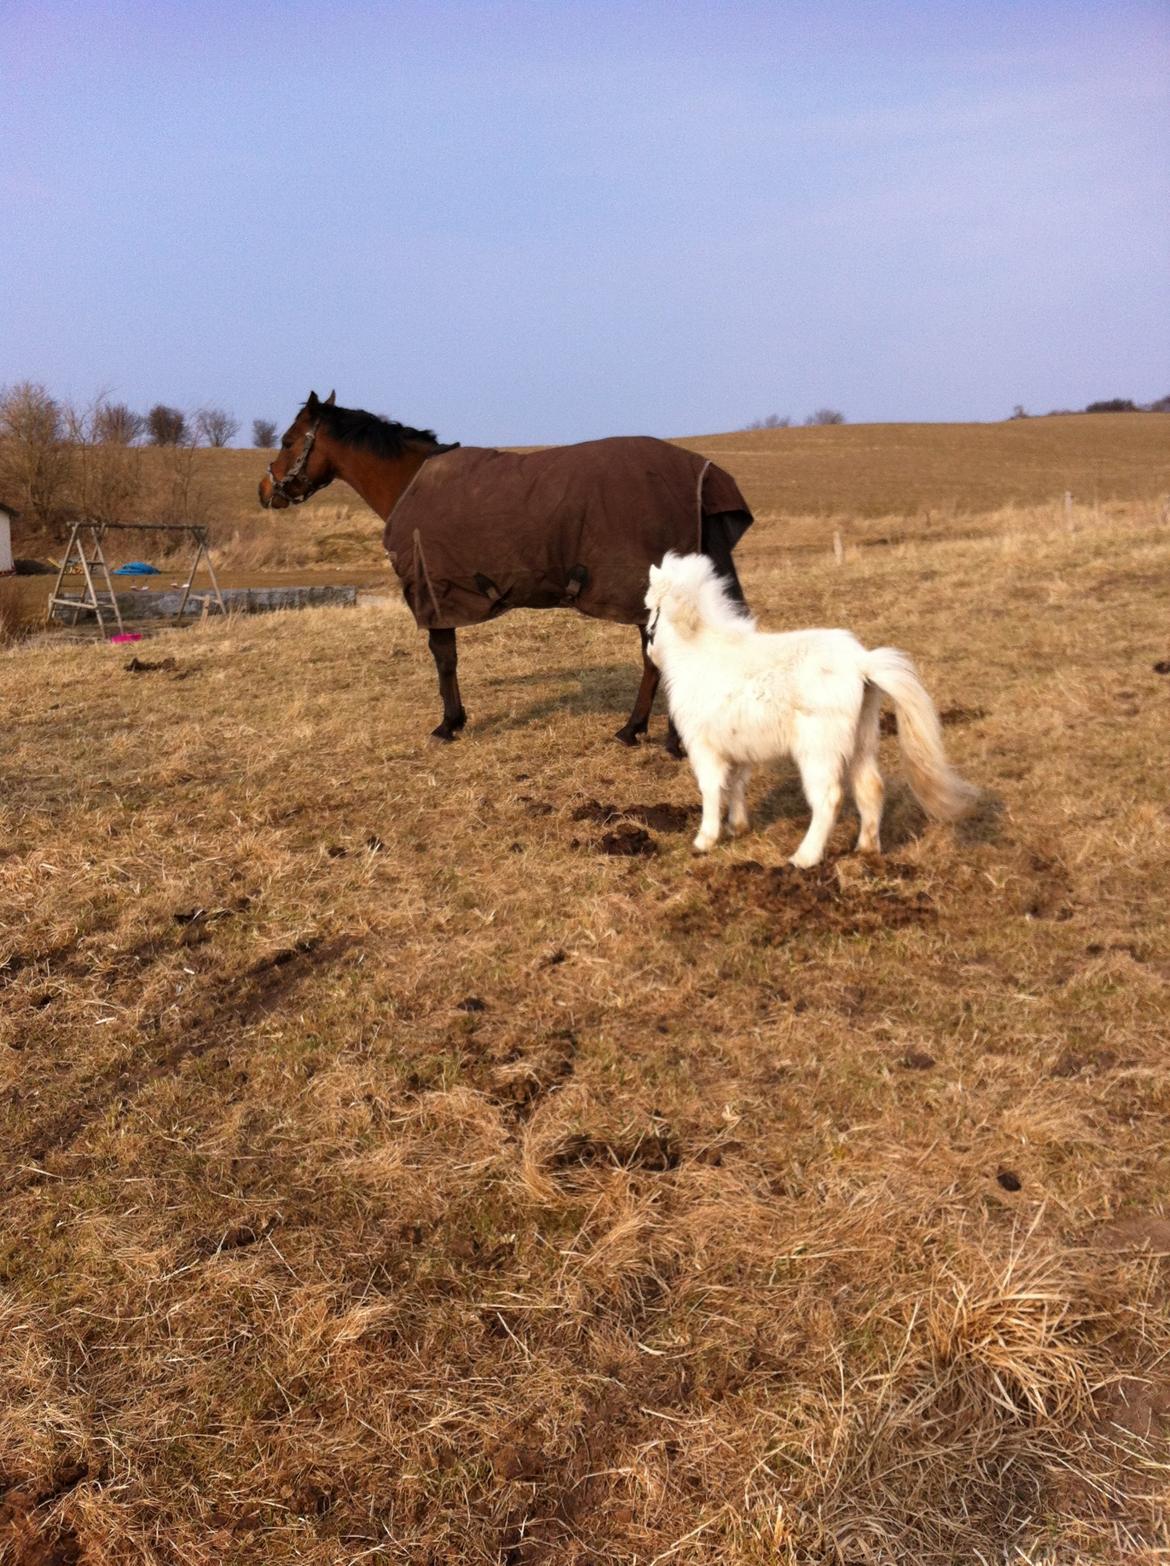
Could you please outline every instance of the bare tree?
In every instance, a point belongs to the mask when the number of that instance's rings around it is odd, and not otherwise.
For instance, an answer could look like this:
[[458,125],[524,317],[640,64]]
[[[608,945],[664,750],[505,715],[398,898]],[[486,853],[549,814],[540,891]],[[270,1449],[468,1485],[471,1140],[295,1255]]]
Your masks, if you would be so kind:
[[0,487],[30,520],[44,524],[57,521],[66,498],[71,456],[65,437],[63,410],[43,385],[25,381],[0,392]]
[[101,522],[127,521],[132,517],[142,491],[143,481],[143,453],[127,438],[135,420],[141,425],[143,421],[122,405],[110,405],[100,393],[98,398],[87,408],[65,407],[63,415],[65,432],[71,448],[70,500],[72,509],[82,516]]
[[790,417],[772,413],[761,419],[756,419],[744,427],[748,430],[786,428],[790,427],[792,422]]
[[252,443],[255,448],[268,449],[275,447],[277,434],[275,423],[268,420],[255,418],[252,425]]
[[145,433],[147,420],[141,415],[134,412],[124,403],[111,403],[100,397],[93,410],[93,432],[99,441],[112,445],[131,446]]
[[160,521],[182,523],[200,523],[206,521],[209,508],[208,493],[203,482],[204,468],[200,461],[200,451],[193,433],[187,433],[181,441],[163,447],[151,465],[151,486],[144,502],[150,515]]
[[159,403],[151,408],[146,419],[147,432],[151,444],[158,446],[177,446],[188,438],[188,427],[186,417],[181,410]]
[[197,432],[211,447],[220,448],[227,447],[240,428],[239,421],[224,409],[213,407],[204,407],[197,412],[195,422]]
[[820,408],[806,418],[804,422],[806,427],[840,425],[846,422],[844,414],[838,410],[830,408]]

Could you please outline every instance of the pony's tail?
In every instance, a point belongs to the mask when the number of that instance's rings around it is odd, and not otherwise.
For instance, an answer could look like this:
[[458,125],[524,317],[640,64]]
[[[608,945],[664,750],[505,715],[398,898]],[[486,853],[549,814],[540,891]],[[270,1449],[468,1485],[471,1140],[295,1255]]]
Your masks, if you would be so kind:
[[864,677],[891,698],[895,706],[898,735],[913,792],[928,816],[941,821],[954,821],[971,812],[979,792],[953,769],[946,758],[939,716],[908,655],[896,649],[886,647],[866,651]]

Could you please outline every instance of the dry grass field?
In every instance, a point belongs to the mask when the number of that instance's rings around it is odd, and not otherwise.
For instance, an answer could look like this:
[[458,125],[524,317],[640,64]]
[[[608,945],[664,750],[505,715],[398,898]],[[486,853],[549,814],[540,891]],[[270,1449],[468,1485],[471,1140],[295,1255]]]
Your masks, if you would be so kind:
[[[943,712],[952,759],[986,794],[976,818],[957,829],[927,828],[899,780],[891,739],[884,859],[859,861],[843,819],[824,869],[801,875],[784,867],[806,818],[790,771],[756,780],[753,834],[695,862],[696,787],[659,742],[628,752],[611,741],[636,685],[635,633],[566,614],[514,615],[460,638],[468,730],[449,748],[427,740],[439,710],[424,640],[396,605],[207,623],[139,648],[40,647],[0,653],[0,1561],[20,1566],[292,1565],[781,1566],[1161,1561],[1170,1549],[1170,813],[1163,766],[1170,707],[1167,531],[1153,455],[1124,481],[1103,456],[1098,499],[1063,477],[1038,496],[992,483],[979,505],[892,491],[851,513],[846,489],[792,501],[801,526],[776,520],[786,473],[755,474],[753,451],[844,438],[863,467],[864,430],[725,436],[761,520],[738,553],[746,589],[766,625],[840,624],[913,651]],[[894,543],[867,546],[867,517],[903,519]],[[855,517],[836,565],[824,519]],[[1055,498],[1068,486],[1084,500],[1068,532]]]
[[[679,442],[721,463],[736,475],[757,517],[839,517],[846,527],[892,517],[918,531],[945,518],[976,517],[1008,507],[1055,506],[1068,490],[1080,505],[1165,498],[1170,488],[1170,419],[1160,414],[1060,415],[987,424],[854,425],[746,431],[698,437]],[[270,454],[245,450],[199,451],[198,488],[207,516],[240,532],[240,546],[257,533],[256,485]],[[347,489],[327,489],[291,518],[270,520],[309,529],[314,542],[343,552],[369,536],[362,519],[369,516]],[[411,421],[410,409],[388,409],[388,415]],[[440,430],[443,440],[460,439],[460,431]]]

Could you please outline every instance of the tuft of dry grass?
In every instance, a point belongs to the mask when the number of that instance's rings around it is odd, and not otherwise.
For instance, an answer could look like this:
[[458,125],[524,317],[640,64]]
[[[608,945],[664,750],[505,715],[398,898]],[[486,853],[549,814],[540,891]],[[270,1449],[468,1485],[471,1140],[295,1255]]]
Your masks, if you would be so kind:
[[20,632],[24,619],[21,606],[18,602],[14,578],[0,579],[0,648],[8,645],[16,640]]
[[[738,1566],[977,1561],[1153,1561],[1166,1551],[1170,1422],[1166,1013],[1170,984],[1170,824],[1157,771],[1165,734],[1164,527],[1144,501],[1076,519],[1017,511],[954,530],[924,524],[885,547],[797,538],[765,520],[739,551],[745,586],[765,625],[838,624],[911,650],[947,719],[948,749],[989,803],[960,828],[927,827],[891,763],[884,860],[859,863],[841,822],[825,874],[799,879],[780,868],[803,831],[805,808],[789,771],[759,780],[751,836],[692,862],[695,784],[655,743],[629,752],[611,742],[636,685],[634,632],[565,615],[512,615],[459,639],[470,726],[455,746],[431,746],[438,699],[425,643],[397,605],[204,623],[154,643],[159,670],[132,673],[118,648],[42,645],[0,658],[0,1136],[0,1548],[13,1562],[446,1563]],[[648,833],[656,853],[615,857],[602,843],[623,824]]]

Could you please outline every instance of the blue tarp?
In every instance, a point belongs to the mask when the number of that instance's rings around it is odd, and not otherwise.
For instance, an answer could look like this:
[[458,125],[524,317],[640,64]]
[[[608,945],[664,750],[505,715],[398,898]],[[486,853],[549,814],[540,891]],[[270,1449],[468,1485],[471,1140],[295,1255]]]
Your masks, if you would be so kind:
[[148,575],[159,574],[158,569],[146,562],[137,561],[128,563],[116,569],[113,575]]

